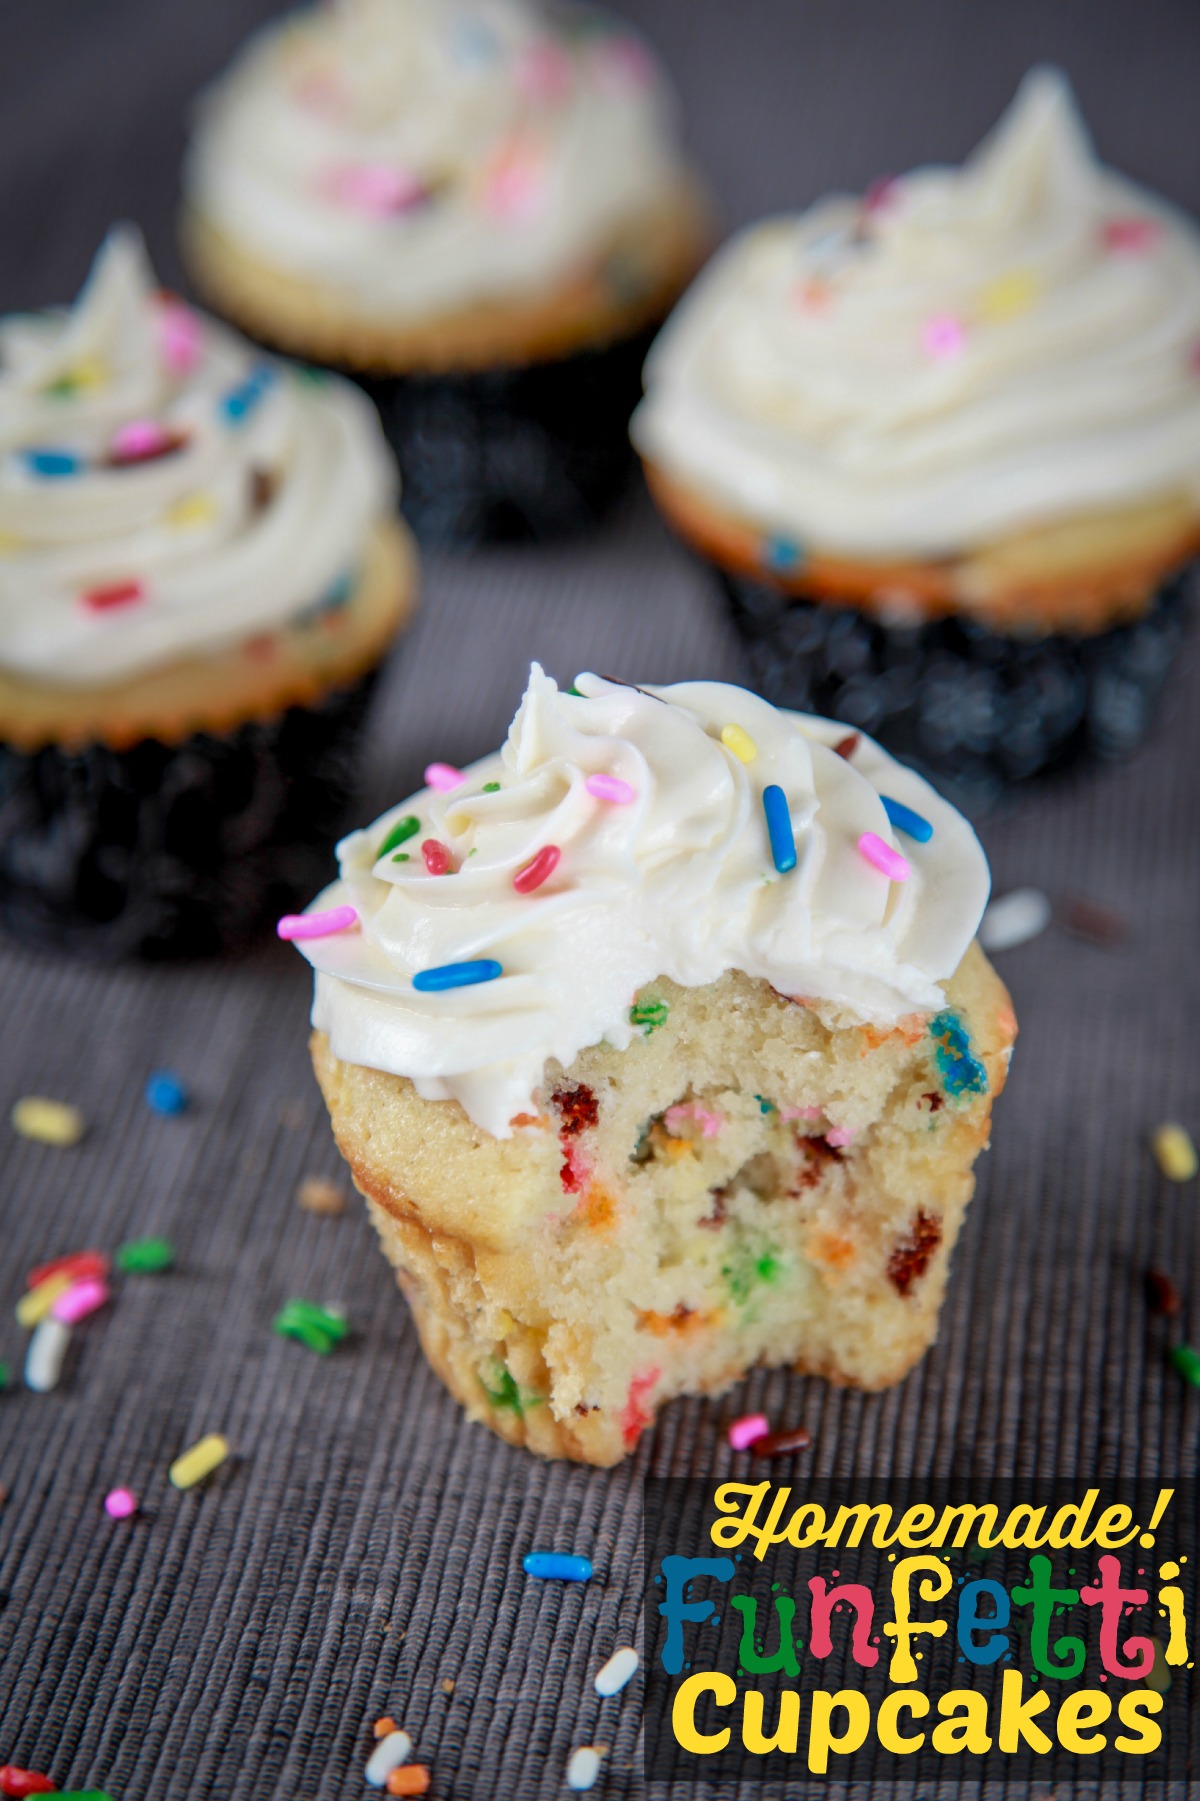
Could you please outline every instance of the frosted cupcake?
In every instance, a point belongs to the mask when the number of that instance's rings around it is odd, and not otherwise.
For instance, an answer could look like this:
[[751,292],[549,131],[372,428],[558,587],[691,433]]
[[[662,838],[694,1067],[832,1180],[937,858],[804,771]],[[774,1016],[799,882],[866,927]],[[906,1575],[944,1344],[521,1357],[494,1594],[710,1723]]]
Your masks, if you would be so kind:
[[565,694],[536,666],[503,750],[463,772],[432,765],[429,786],[338,847],[342,877],[314,903],[302,948],[316,970],[313,1057],[338,1140],[411,1305],[427,1356],[472,1417],[542,1453],[607,1465],[630,1451],[661,1405],[678,1394],[719,1393],[756,1364],[784,1364],[871,1389],[900,1380],[933,1341],[949,1263],[1016,1031],[1008,996],[973,939],[990,884],[983,854],[968,824],[924,782],[869,741],[825,720],[788,715],[740,688],[703,682],[647,691],[585,675]]
[[238,942],[264,917],[311,892],[337,831],[353,749],[376,671],[413,602],[415,565],[407,534],[395,518],[396,472],[370,406],[353,385],[282,365],[156,288],[138,234],[127,227],[110,235],[74,308],[0,320],[0,921],[21,937],[103,954],[203,952]]
[[707,241],[703,204],[681,156],[675,103],[642,41],[588,12],[548,16],[526,0],[338,0],[271,27],[254,39],[204,101],[187,166],[184,243],[196,280],[217,307],[269,343],[362,373],[400,456],[407,514],[424,538],[446,541],[541,536],[590,524],[628,468],[626,428],[649,335],[695,271]]
[[831,712],[876,733],[901,754],[987,789],[1089,750],[1117,755],[1140,740],[1181,632],[1181,573],[1200,541],[1200,239],[1190,219],[1098,163],[1064,77],[1044,68],[1028,76],[1006,118],[961,170],[932,168],[743,232],[713,261],[654,346],[633,431],[656,500],[679,532],[720,570],[764,690],[779,702]]

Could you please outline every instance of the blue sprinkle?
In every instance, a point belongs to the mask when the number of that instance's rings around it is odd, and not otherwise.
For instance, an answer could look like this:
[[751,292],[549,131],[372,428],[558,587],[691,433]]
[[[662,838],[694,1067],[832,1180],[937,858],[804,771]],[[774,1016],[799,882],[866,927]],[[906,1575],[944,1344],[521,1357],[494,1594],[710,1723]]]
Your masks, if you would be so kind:
[[413,988],[420,992],[434,992],[475,985],[496,979],[502,975],[502,964],[492,959],[479,959],[435,967],[419,972],[413,976]]
[[156,1071],[148,1079],[145,1090],[145,1098],[151,1109],[157,1113],[168,1116],[176,1116],[186,1111],[189,1104],[188,1092],[179,1078],[169,1071]]
[[797,855],[786,795],[780,786],[773,784],[765,787],[762,797],[773,859],[777,870],[781,873],[787,873],[796,867]]
[[929,1030],[936,1047],[936,1058],[946,1092],[953,1097],[966,1093],[984,1093],[988,1086],[986,1068],[971,1050],[969,1037],[957,1014],[950,1009],[933,1016],[929,1023]]
[[765,540],[762,553],[765,564],[770,568],[782,571],[792,570],[801,566],[805,559],[803,548],[796,541],[778,535]]
[[339,611],[346,606],[355,589],[355,576],[348,572],[338,578],[325,593],[320,603],[321,612]]
[[256,366],[245,380],[226,394],[221,401],[221,410],[232,425],[240,425],[255,408],[274,379],[274,371],[269,364],[264,363]]
[[578,1582],[588,1581],[593,1573],[593,1565],[587,1557],[544,1552],[531,1552],[523,1558],[523,1567],[527,1575],[538,1578]]
[[881,801],[890,824],[896,829],[903,832],[918,843],[928,843],[933,835],[933,825],[922,816],[901,803],[883,794]]
[[83,466],[83,459],[68,450],[56,448],[28,449],[22,453],[24,462],[31,473],[45,477],[65,477],[77,474]]

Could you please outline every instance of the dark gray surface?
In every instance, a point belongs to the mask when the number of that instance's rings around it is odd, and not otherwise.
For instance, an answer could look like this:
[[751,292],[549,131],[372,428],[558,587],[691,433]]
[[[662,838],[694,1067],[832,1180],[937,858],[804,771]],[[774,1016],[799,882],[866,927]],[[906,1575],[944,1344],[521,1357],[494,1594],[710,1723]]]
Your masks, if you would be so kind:
[[[176,1274],[126,1282],[112,1311],[81,1329],[71,1379],[57,1395],[0,1397],[0,1754],[129,1801],[359,1798],[371,1719],[386,1709],[408,1724],[435,1773],[434,1797],[470,1801],[559,1795],[570,1747],[596,1738],[614,1747],[596,1794],[637,1794],[637,1692],[600,1704],[589,1677],[614,1644],[637,1635],[640,1475],[732,1468],[721,1424],[753,1404],[814,1431],[814,1471],[1152,1475],[1195,1470],[1200,1400],[1169,1372],[1142,1312],[1140,1270],[1161,1260],[1185,1288],[1199,1276],[1195,1189],[1168,1189],[1145,1151],[1146,1132],[1168,1115],[1200,1123],[1196,917],[1199,894],[1200,665],[1190,652],[1151,744],[1131,766],[1029,800],[983,829],[997,884],[1083,892],[1129,915],[1129,941],[1108,951],[1054,932],[1001,960],[1023,1024],[1016,1062],[956,1261],[939,1347],[903,1386],[870,1399],[775,1373],[717,1405],[676,1404],[628,1467],[609,1474],[541,1464],[466,1424],[428,1371],[363,1216],[313,1220],[293,1203],[298,1178],[337,1167],[304,1049],[308,983],[301,959],[277,947],[238,967],[105,973],[0,953],[0,1117],[23,1091],[72,1098],[92,1122],[84,1145],[63,1153],[3,1138],[4,1309],[31,1263],[62,1250],[162,1230],[180,1246]],[[632,0],[628,8],[673,62],[695,143],[732,221],[931,156],[959,157],[991,122],[1031,60],[1053,56],[1074,74],[1105,153],[1200,210],[1194,117],[1200,18],[1193,2],[877,0],[870,4]],[[171,233],[183,103],[268,7],[223,0],[32,0],[6,9],[0,95],[0,306],[66,299],[113,215],[138,217],[165,279],[179,280]],[[739,657],[710,590],[635,494],[603,538],[563,550],[432,561],[421,620],[396,658],[375,716],[362,808],[368,816],[416,782],[429,756],[464,760],[499,741],[532,655],[565,680],[587,665],[639,679],[740,674]],[[272,1312],[293,1292],[345,1302],[357,1327],[353,1344],[326,1362],[270,1334]],[[227,1432],[240,1458],[210,1493],[177,1496],[164,1473],[178,1449],[209,1429]],[[519,1558],[532,1544],[591,1553],[598,1579],[582,1591],[527,1583]],[[154,1118],[140,1099],[145,1075],[160,1064],[180,1070],[197,1098],[184,1120]],[[118,1481],[143,1494],[149,1518],[114,1527],[100,1499]],[[19,1358],[22,1341],[9,1316],[0,1355]]]

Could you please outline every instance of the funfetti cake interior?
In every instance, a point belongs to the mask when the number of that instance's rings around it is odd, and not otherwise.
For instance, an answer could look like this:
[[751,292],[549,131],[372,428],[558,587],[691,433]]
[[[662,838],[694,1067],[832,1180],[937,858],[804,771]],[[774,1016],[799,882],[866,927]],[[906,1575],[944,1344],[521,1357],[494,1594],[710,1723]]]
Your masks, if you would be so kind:
[[316,972],[313,1059],[339,1141],[412,1309],[428,1357],[471,1416],[537,1451],[606,1465],[628,1453],[663,1402],[683,1393],[719,1393],[756,1364],[784,1364],[871,1389],[900,1380],[933,1341],[949,1262],[1017,1029],[1007,993],[974,941],[990,879],[971,827],[926,784],[867,740],[825,720],[786,714],[740,688],[709,682],[646,690],[585,674],[566,692],[535,666],[504,748],[463,772],[432,764],[425,789],[340,846],[341,877],[295,929]]

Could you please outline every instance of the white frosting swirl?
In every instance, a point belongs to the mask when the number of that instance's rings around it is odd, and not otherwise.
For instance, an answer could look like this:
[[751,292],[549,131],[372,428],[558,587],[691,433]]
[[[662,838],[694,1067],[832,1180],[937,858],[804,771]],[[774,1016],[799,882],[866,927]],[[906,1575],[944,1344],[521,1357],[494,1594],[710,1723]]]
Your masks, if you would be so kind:
[[954,554],[1038,522],[1183,491],[1200,506],[1200,239],[1189,219],[1097,163],[1065,78],[1044,68],[1027,76],[1008,115],[962,169],[923,168],[862,201],[833,197],[796,219],[770,221],[740,234],[710,265],[661,334],[647,364],[647,398],[633,419],[633,436],[644,457],[749,523],[820,550],[875,556]]
[[580,13],[574,28],[551,25],[536,5],[506,0],[337,0],[256,36],[205,101],[188,164],[188,192],[199,215],[271,268],[336,289],[363,317],[408,318],[535,293],[572,272],[627,221],[672,192],[681,175],[674,101],[641,41]]
[[[317,972],[313,1019],[343,1060],[409,1077],[426,1099],[456,1098],[481,1128],[505,1138],[513,1116],[530,1110],[548,1058],[568,1067],[580,1050],[603,1039],[622,1049],[635,1035],[629,1009],[639,988],[661,975],[688,986],[709,984],[732,968],[766,980],[783,993],[828,1000],[874,1022],[936,1007],[980,920],[990,884],[985,857],[968,823],[924,782],[864,737],[849,761],[831,749],[844,732],[830,721],[785,713],[737,686],[698,682],[645,691],[587,674],[566,694],[536,664],[503,750],[473,765],[452,792],[423,791],[339,845],[341,877],[313,906],[350,905],[359,913],[359,927],[299,945]],[[420,970],[483,957],[503,965],[499,979],[446,993],[417,992],[411,979]],[[770,783],[784,789],[797,844],[797,867],[780,876],[772,859],[761,795]],[[904,883],[890,882],[857,848],[868,831],[903,850],[912,872]],[[555,873],[532,894],[515,892],[513,875],[546,844],[562,852]],[[893,835],[881,793],[921,814],[934,828],[926,845]],[[636,792],[628,805],[596,799],[585,784],[596,773],[616,775]],[[456,873],[428,874],[419,847],[430,837],[450,848]],[[720,739],[728,723],[747,732],[758,754],[744,763]],[[396,822],[412,815],[421,822],[398,853],[379,851]]]
[[[0,668],[53,683],[88,685],[114,681],[185,654],[219,648],[282,625],[355,576],[372,528],[394,506],[397,479],[376,418],[364,396],[343,380],[318,380],[262,355],[243,339],[157,291],[138,234],[125,228],[111,233],[73,310],[0,320]],[[136,455],[139,439],[152,445],[157,434],[162,454]]]

